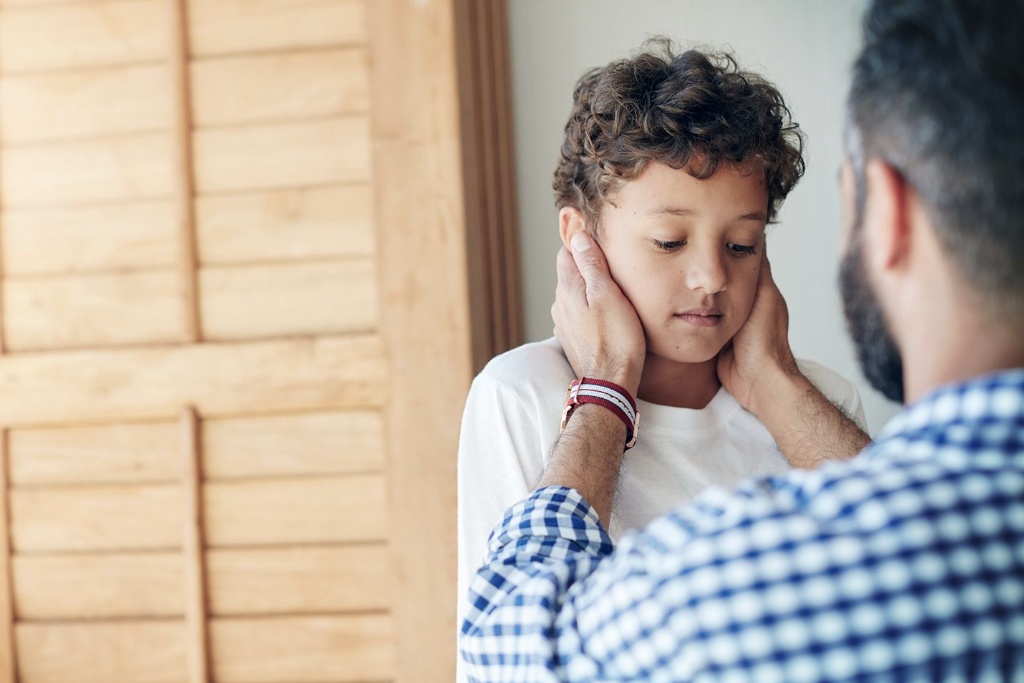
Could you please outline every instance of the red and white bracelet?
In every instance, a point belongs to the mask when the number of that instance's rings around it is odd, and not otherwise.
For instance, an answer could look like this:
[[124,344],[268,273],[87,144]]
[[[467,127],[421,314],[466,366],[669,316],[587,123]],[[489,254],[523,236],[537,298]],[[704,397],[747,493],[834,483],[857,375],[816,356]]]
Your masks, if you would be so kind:
[[574,381],[569,385],[566,396],[561,425],[561,430],[564,431],[570,417],[578,406],[585,403],[597,404],[611,411],[621,419],[626,426],[627,431],[626,436],[625,450],[632,448],[636,444],[638,428],[638,415],[635,401],[628,391],[615,383],[585,377]]

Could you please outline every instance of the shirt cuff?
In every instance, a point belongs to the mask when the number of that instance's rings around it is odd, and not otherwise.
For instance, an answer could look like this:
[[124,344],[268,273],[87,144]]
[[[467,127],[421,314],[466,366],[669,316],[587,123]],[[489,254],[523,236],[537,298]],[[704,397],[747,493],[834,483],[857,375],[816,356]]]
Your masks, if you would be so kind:
[[489,561],[493,562],[496,555],[501,555],[503,549],[519,544],[524,539],[543,537],[559,541],[550,545],[552,559],[566,559],[567,554],[582,553],[600,556],[611,554],[614,545],[596,512],[577,490],[561,486],[548,486],[534,491],[529,497],[511,507],[491,534],[488,543]]
[[590,575],[613,549],[613,543],[594,510],[577,491],[564,487],[546,487],[535,491],[527,498],[513,506],[491,534],[487,560],[470,583],[467,612],[461,629],[460,648],[470,680],[495,680],[493,667],[516,669],[515,680],[553,680],[556,660],[555,622],[564,606],[565,597],[571,586]]

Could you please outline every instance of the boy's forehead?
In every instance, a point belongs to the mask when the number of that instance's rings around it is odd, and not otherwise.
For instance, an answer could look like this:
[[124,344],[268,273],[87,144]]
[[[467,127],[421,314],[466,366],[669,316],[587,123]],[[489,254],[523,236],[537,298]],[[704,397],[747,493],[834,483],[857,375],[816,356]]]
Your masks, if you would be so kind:
[[612,187],[606,198],[607,203],[617,207],[623,200],[633,203],[639,199],[645,204],[672,207],[690,195],[702,195],[713,188],[720,188],[736,195],[754,195],[759,199],[767,190],[763,168],[755,163],[721,163],[712,171],[691,166],[677,168],[657,162],[652,162],[640,173],[631,179],[622,179]]
[[690,218],[713,213],[720,219],[732,222],[754,222],[763,225],[768,221],[768,193],[762,173],[750,173],[746,168],[735,165],[724,165],[708,177],[700,178],[682,169],[654,165],[630,180],[625,180],[605,198],[604,206],[616,213],[622,212],[641,217],[656,218],[666,216]]

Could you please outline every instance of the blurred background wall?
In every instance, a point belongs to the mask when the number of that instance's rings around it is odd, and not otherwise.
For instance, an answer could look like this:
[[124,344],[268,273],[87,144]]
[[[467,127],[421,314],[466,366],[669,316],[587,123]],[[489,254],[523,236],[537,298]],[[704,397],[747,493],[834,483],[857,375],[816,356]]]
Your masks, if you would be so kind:
[[849,68],[859,42],[859,19],[867,0],[761,2],[757,0],[644,0],[638,3],[615,0],[515,0],[508,5],[511,52],[521,256],[525,314],[525,335],[529,341],[551,336],[550,307],[554,290],[554,258],[558,247],[557,222],[550,185],[575,82],[586,70],[629,55],[650,35],[667,35],[680,47],[705,46],[732,51],[742,67],[763,73],[780,88],[795,119],[807,135],[807,172],[780,212],[779,224],[769,229],[769,250],[776,279],[790,307],[790,339],[797,356],[820,361],[858,384],[872,433],[876,433],[897,408],[868,387],[860,375],[845,331],[836,284],[840,229],[840,207],[836,175],[840,164],[843,104],[849,81]]

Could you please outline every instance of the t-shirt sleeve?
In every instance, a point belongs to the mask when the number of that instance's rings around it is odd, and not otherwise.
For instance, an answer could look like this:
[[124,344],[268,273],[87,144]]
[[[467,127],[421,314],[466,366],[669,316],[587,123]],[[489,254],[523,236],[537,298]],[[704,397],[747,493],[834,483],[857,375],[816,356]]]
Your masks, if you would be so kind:
[[458,453],[458,618],[460,627],[465,614],[468,583],[485,560],[489,535],[511,505],[527,496],[537,483],[543,466],[543,440],[535,411],[515,390],[485,371],[474,380],[468,396],[462,422]]
[[854,384],[839,374],[820,364],[800,358],[798,365],[801,371],[832,403],[838,407],[864,431],[868,432],[867,421],[859,392]]

